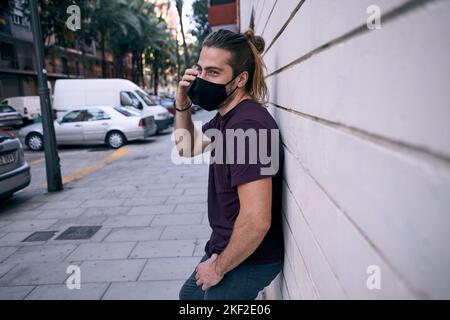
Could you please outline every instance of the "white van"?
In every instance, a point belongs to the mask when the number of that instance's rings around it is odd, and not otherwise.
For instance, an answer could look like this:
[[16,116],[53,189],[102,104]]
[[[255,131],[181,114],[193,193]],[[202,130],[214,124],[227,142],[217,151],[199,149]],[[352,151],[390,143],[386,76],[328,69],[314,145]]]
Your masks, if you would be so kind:
[[17,111],[21,114],[22,118],[26,121],[30,121],[34,120],[40,116],[41,114],[40,104],[40,100],[39,96],[23,96],[21,97],[10,97],[3,100],[0,104],[6,104],[11,106]]
[[159,105],[155,105],[147,94],[138,86],[129,80],[123,79],[62,79],[56,81],[54,92],[54,108],[57,113],[58,118],[66,112],[72,109],[87,106],[108,106],[115,107],[119,106],[128,107],[133,107],[140,110],[143,116],[153,115],[159,131],[163,130],[174,124],[174,119],[167,109]]

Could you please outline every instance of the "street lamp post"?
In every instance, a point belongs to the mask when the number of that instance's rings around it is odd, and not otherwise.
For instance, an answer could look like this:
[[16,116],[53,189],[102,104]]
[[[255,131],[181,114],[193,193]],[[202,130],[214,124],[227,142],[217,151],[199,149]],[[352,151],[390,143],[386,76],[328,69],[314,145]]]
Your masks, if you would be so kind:
[[47,188],[49,192],[61,191],[63,188],[60,166],[60,160],[58,155],[53,118],[50,96],[50,92],[47,83],[47,72],[44,63],[44,50],[39,16],[37,4],[37,0],[30,0],[31,22],[33,33],[36,57],[38,85],[38,93],[40,97],[41,112],[42,116],[43,134],[45,157],[47,181]]

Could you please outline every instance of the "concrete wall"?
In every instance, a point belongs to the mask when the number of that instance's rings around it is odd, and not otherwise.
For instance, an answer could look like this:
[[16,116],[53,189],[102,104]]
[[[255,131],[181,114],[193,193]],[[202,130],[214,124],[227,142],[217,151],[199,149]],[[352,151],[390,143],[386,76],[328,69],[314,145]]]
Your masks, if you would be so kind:
[[[267,81],[270,92],[269,107],[281,129],[286,154],[283,207],[286,259],[284,270],[266,291],[268,299],[405,298],[450,298],[450,37],[450,1],[404,0],[240,0],[241,32],[248,27],[253,13],[256,33],[263,36],[267,43],[264,59],[267,67]],[[381,8],[381,30],[368,30],[366,21],[370,14],[365,11],[373,3]],[[375,275],[368,273],[368,266],[379,268],[381,289],[368,289],[367,280]]]

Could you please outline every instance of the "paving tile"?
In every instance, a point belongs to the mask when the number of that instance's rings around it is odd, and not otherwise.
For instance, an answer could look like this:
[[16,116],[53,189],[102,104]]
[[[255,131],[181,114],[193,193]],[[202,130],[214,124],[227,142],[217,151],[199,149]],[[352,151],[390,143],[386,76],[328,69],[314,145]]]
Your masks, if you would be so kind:
[[33,231],[40,231],[45,229],[54,224],[59,220],[55,219],[33,219],[31,220],[27,220],[13,221],[8,224],[1,229],[2,232],[7,232],[28,231],[32,232]]
[[202,218],[203,218],[203,214],[173,214],[169,215],[156,215],[151,224],[152,226],[165,225],[163,226],[170,225],[196,225],[201,224]]
[[128,215],[145,215],[164,214],[171,213],[175,210],[175,205],[152,205],[148,206],[137,206],[132,208],[128,213]]
[[167,198],[167,196],[159,196],[151,197],[145,196],[147,197],[134,197],[127,200],[122,204],[125,206],[133,206],[131,207],[138,206],[153,205],[160,204],[164,204]]
[[100,282],[109,282],[132,281],[136,281],[142,270],[146,262],[145,259],[132,259],[127,260],[123,259],[124,260],[107,260],[89,261],[85,261],[80,265],[81,275],[81,283]]
[[41,212],[35,217],[38,219],[56,219],[73,218],[77,217],[81,215],[85,212],[86,208],[72,208],[70,209],[48,209]]
[[61,263],[57,262],[47,263],[36,263],[27,263],[19,264],[0,279],[0,286],[32,285],[45,284],[62,284],[68,276],[66,272],[69,265],[68,263]]
[[125,200],[126,199],[96,199],[94,200],[88,200],[81,204],[81,207],[86,208],[113,208],[121,205]]
[[207,198],[206,194],[202,195],[189,195],[173,196],[169,196],[166,202],[168,204],[182,204],[182,205],[191,203],[193,204],[197,204],[206,203],[207,199]]
[[126,259],[136,244],[135,242],[112,242],[108,243],[86,243],[80,244],[76,250],[66,258],[66,261],[81,260],[89,260],[112,259]]
[[101,216],[118,216],[127,214],[129,212],[131,208],[129,207],[113,207],[111,208],[86,208],[82,216],[84,219],[84,217]]
[[81,283],[80,289],[69,289],[66,284],[60,285],[41,285],[36,287],[26,298],[26,300],[98,300],[102,297],[109,285],[109,283],[87,283],[85,284]]
[[164,231],[161,237],[161,240],[168,239],[190,239],[209,238],[211,234],[211,230],[209,226],[205,225],[194,225],[190,226],[167,226]]
[[162,258],[148,259],[147,263],[144,268],[140,277],[139,276],[139,281],[154,280],[186,280],[192,273],[194,271],[200,260],[200,257],[180,257],[176,258]]
[[25,298],[35,287],[33,286],[12,286],[10,287],[0,287],[0,300],[21,300]]
[[8,257],[5,261],[7,263],[14,263],[37,262],[62,262],[76,247],[76,245],[68,244],[66,245],[50,245],[36,246],[34,247],[30,246],[22,247],[14,253]]
[[1,263],[0,266],[0,278],[15,267],[17,265],[15,264],[11,264]]
[[2,262],[12,255],[15,252],[19,249],[19,247],[15,247],[11,246],[10,247],[6,246],[7,247],[0,247],[0,262]]
[[139,242],[135,249],[132,252],[130,256],[132,258],[149,258],[172,257],[180,257],[184,256],[191,257],[194,251],[195,245],[195,240],[159,240],[157,241],[145,241]]
[[85,201],[81,200],[66,200],[62,201],[55,201],[46,203],[40,207],[41,210],[50,209],[60,209],[75,208],[80,207],[80,205]]
[[106,220],[103,224],[104,227],[114,228],[117,227],[144,227],[149,226],[152,220],[153,220],[153,216],[151,215],[148,215],[144,216],[127,216],[111,217]]
[[207,212],[207,205],[206,203],[202,204],[178,204],[175,209],[174,212],[175,213],[203,213]]
[[159,226],[154,227],[143,227],[121,228],[112,230],[109,234],[104,240],[104,242],[119,241],[136,241],[155,240],[159,239],[165,227]]

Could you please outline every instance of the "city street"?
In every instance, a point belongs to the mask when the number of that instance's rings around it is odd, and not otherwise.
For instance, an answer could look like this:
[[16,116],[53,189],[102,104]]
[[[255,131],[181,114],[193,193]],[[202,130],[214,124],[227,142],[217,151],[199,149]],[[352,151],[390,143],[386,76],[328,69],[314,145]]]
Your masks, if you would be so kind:
[[[46,193],[45,163],[42,152],[26,151],[26,158],[31,167],[32,179],[31,185],[0,206],[0,299],[178,299],[178,292],[184,280],[188,277],[203,254],[204,245],[210,234],[206,213],[207,164],[177,165],[170,160],[173,146],[170,129],[164,133],[116,150],[103,146],[81,147],[61,147],[59,151],[65,191],[52,194]],[[67,270],[70,265],[80,266],[80,289],[69,289],[65,281],[72,275]],[[58,239],[69,227],[88,227],[72,233],[78,236],[85,231],[93,233],[89,239]],[[206,121],[214,115],[201,110],[193,118],[197,121]]]

